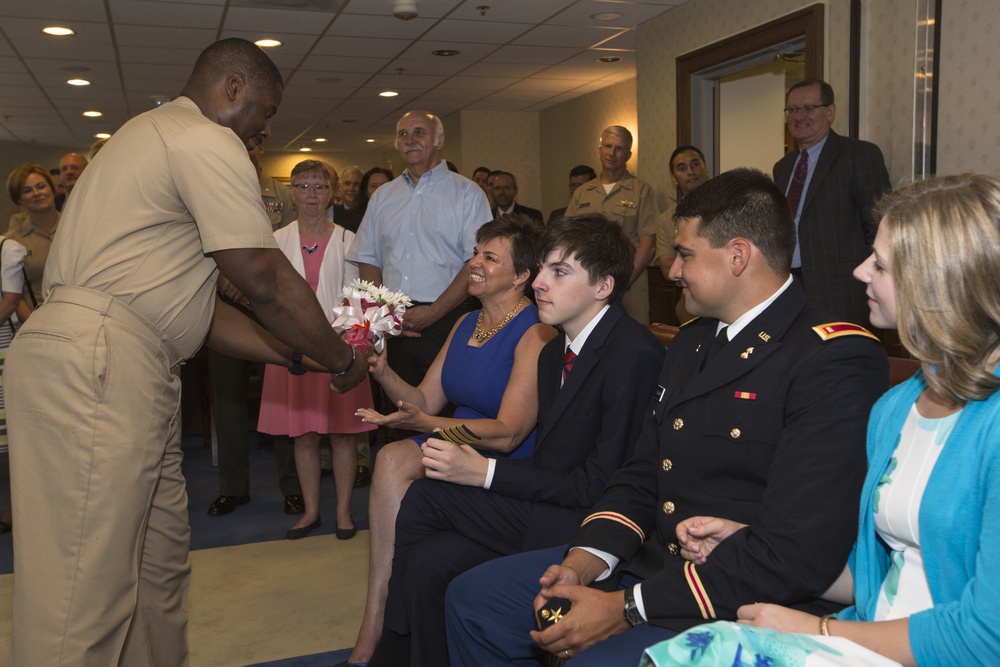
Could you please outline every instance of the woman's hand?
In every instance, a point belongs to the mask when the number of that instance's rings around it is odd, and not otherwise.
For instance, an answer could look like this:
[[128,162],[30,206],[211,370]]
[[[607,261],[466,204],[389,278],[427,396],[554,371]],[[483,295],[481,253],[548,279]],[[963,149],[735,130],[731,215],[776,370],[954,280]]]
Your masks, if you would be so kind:
[[373,351],[366,359],[369,365],[369,373],[375,380],[381,383],[381,378],[383,378],[388,368],[385,347],[381,353]]
[[705,563],[709,554],[720,542],[747,525],[715,517],[695,516],[680,522],[676,528],[676,535],[681,548],[680,554],[686,559],[700,565]]
[[816,616],[778,605],[765,603],[756,603],[739,607],[737,613],[738,623],[785,632],[807,634],[820,634],[819,623],[820,619]]
[[412,404],[401,400],[396,404],[399,409],[395,412],[384,416],[373,409],[359,408],[354,415],[361,417],[363,422],[372,423],[376,425],[415,431],[430,431],[434,426],[430,423],[431,417]]

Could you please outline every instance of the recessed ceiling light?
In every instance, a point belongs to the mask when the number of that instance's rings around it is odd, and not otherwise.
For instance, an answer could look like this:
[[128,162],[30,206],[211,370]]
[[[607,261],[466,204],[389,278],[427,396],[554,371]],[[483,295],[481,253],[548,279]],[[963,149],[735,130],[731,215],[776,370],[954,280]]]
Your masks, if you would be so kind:
[[68,79],[66,83],[73,86],[87,86],[92,85],[90,81],[83,79],[76,78],[72,79]]
[[607,63],[611,63],[618,62],[622,59],[617,56],[605,56],[597,59],[598,62]]
[[309,147],[305,146],[301,147],[299,149],[300,152],[312,152],[313,149]]
[[370,138],[365,140],[367,141],[365,142],[370,143],[374,143],[375,141],[375,139]]
[[379,93],[379,96],[382,97],[389,98],[398,96],[399,93],[395,91],[386,90]]
[[323,137],[320,137],[316,138],[312,141],[319,143],[327,142],[329,140],[328,139]]
[[623,17],[623,13],[619,12],[602,12],[591,15],[590,18],[597,21],[611,21],[619,19]]
[[94,110],[90,110],[83,112],[83,116],[91,118],[95,118],[103,116],[102,112]]
[[432,55],[444,57],[448,57],[458,55],[460,54],[460,51],[453,49],[440,49],[432,51]]
[[108,139],[112,136],[111,135],[110,133],[103,132],[95,134],[95,138],[100,139]]
[[53,36],[68,36],[75,35],[75,31],[71,29],[59,26],[50,26],[42,29],[41,32]]
[[277,47],[282,46],[282,42],[274,39],[266,38],[255,41],[254,44],[261,48],[273,48]]

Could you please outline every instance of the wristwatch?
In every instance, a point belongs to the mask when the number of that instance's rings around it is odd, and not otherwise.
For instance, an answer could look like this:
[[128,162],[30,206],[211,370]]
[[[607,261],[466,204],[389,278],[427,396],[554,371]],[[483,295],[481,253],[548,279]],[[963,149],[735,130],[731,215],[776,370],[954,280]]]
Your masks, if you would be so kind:
[[633,628],[647,623],[640,613],[635,601],[634,594],[634,587],[624,588],[624,606],[623,615],[625,619]]
[[298,351],[293,351],[291,356],[292,364],[288,372],[293,375],[303,375],[307,372],[302,366],[302,360],[303,354]]

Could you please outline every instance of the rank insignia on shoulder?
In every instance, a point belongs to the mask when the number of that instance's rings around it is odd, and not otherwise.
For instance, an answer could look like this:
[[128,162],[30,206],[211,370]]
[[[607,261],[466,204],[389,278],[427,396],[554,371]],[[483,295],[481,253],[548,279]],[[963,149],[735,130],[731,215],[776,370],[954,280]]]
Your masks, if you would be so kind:
[[879,338],[865,328],[859,325],[847,322],[832,322],[811,327],[822,340],[826,341],[843,336],[863,336],[881,342]]
[[681,324],[679,328],[682,329],[696,322],[701,319],[701,318],[697,316],[688,320]]

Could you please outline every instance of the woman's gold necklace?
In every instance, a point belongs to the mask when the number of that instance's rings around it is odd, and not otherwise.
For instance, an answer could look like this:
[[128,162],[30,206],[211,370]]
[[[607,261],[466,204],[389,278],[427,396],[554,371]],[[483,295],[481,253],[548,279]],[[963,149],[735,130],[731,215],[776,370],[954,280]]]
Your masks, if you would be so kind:
[[484,311],[481,310],[478,317],[476,327],[473,333],[473,338],[481,344],[487,341],[499,331],[514,318],[521,308],[527,298],[521,296],[513,309],[496,325],[488,331],[483,330]]

